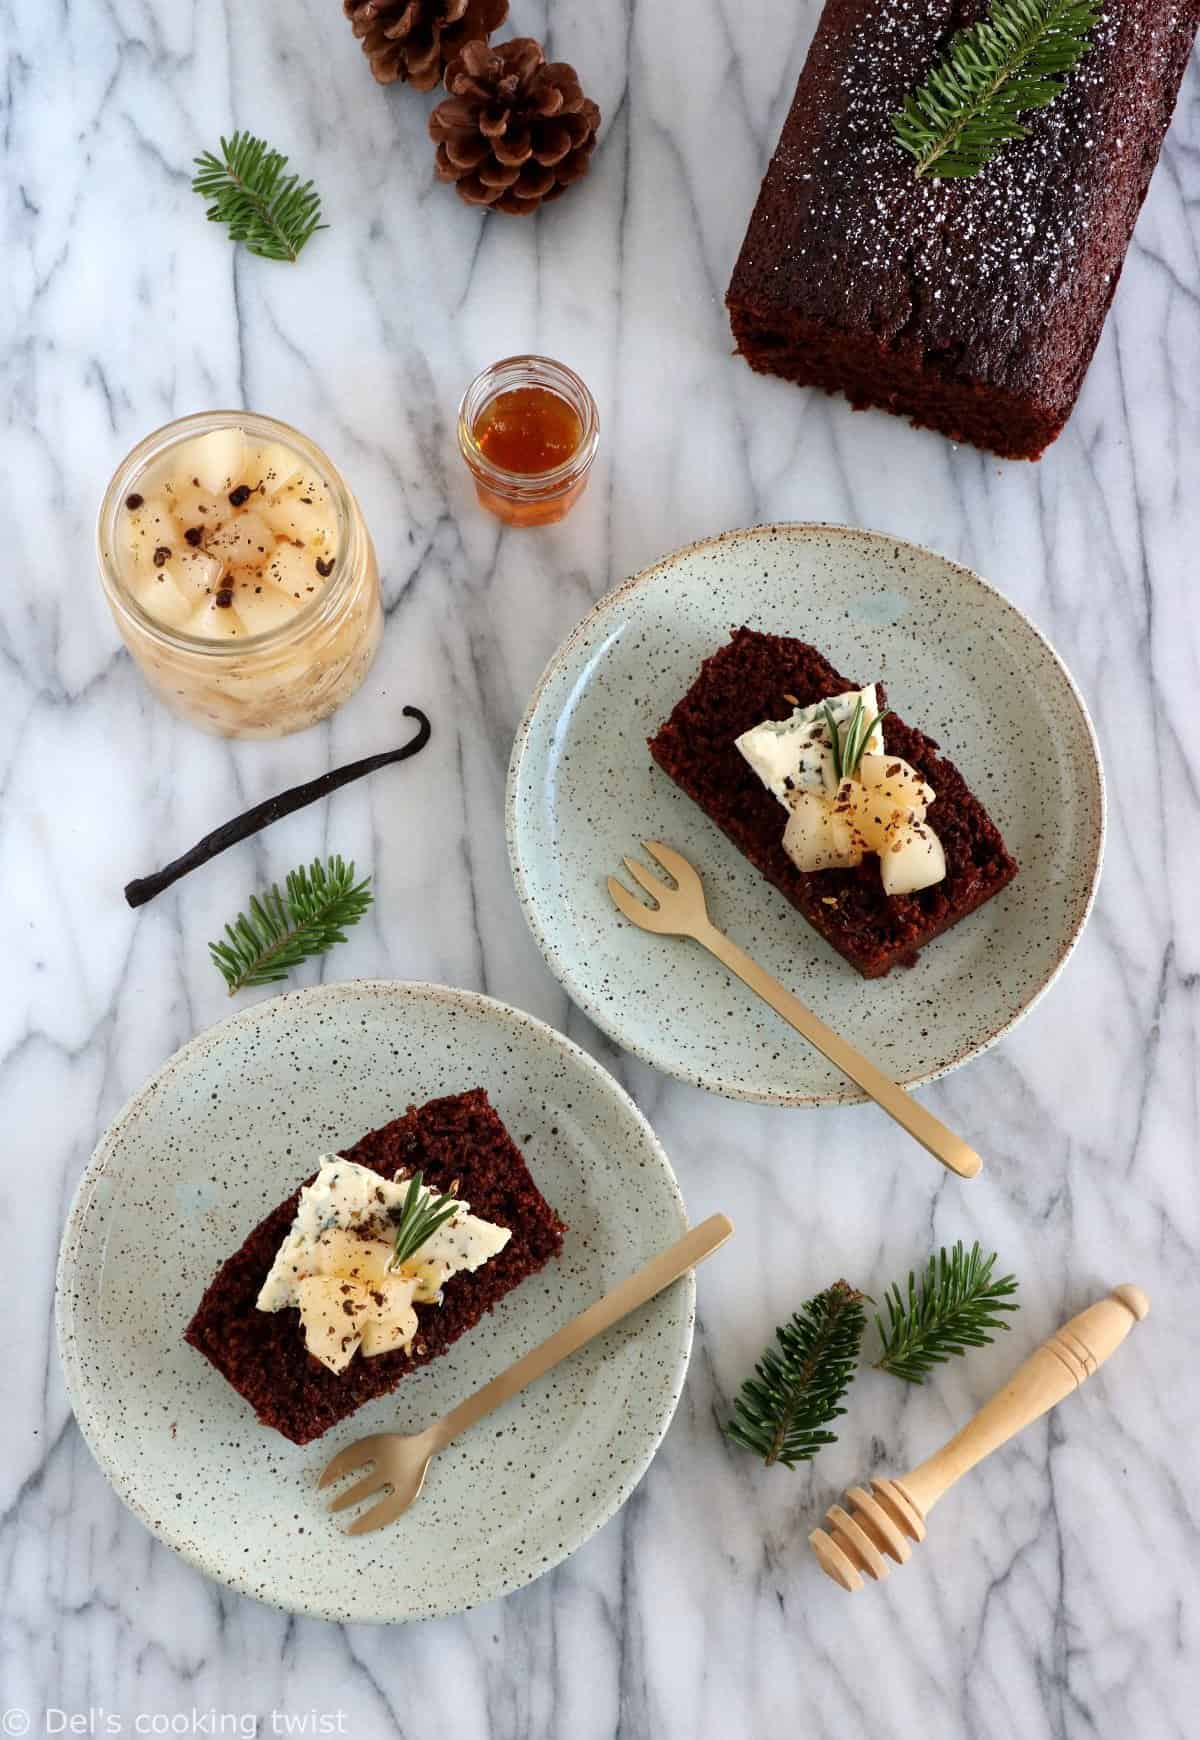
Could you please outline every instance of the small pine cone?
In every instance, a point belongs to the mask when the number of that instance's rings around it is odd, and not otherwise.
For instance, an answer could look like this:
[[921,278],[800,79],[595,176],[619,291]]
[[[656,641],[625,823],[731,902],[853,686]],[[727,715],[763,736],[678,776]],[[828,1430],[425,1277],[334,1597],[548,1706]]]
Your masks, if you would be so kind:
[[343,0],[343,8],[380,84],[403,80],[422,92],[432,90],[440,82],[447,65],[468,42],[486,38],[504,22],[508,12],[508,0]]
[[428,128],[437,146],[436,174],[454,183],[464,201],[509,213],[533,212],[542,202],[556,198],[587,172],[601,116],[596,104],[584,96],[574,69],[564,62],[546,63],[541,45],[532,38],[517,38],[493,47],[482,41],[469,42],[447,68],[444,82],[451,95],[432,112]]

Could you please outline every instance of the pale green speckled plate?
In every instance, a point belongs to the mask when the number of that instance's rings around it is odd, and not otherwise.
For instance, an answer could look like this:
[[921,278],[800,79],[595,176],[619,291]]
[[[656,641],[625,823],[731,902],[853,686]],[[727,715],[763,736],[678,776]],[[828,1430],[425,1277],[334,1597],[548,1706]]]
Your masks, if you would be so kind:
[[[521,1586],[569,1555],[621,1506],[647,1467],[672,1416],[688,1366],[696,1285],[690,1274],[437,1457],[418,1504],[391,1528],[354,1539],[324,1509],[315,1480],[332,1452],[369,1431],[421,1429],[683,1233],[686,1212],[668,1160],[642,1115],[614,1081],[579,1048],[537,1020],[474,993],[417,983],[354,982],[292,993],[247,1009],[185,1045],[112,1123],[81,1181],[62,1243],[58,1282],[59,1343],[70,1395],[84,1436],[121,1498],[161,1539],[212,1577],[282,1608],[342,1621],[395,1621],[453,1613]],[[314,1158],[401,1114],[410,1102],[483,1085],[526,1157],[537,1185],[570,1226],[561,1257],[524,1283],[445,1355],[304,1449],[266,1428],[204,1358],[181,1339],[210,1278],[264,1215],[314,1169]]]
[[[562,646],[543,676],[515,741],[508,782],[508,839],[518,895],[548,963],[574,999],[616,1042],[672,1075],[733,1097],[793,1105],[862,1099],[857,1089],[693,942],[649,936],[616,917],[604,880],[644,838],[661,838],[684,853],[702,873],[713,920],[818,1013],[903,1084],[926,1082],[977,1056],[1026,1014],[1063,968],[1086,921],[1099,877],[1105,818],[1103,777],[1095,735],[1082,698],[1057,655],[1032,623],[979,576],[931,551],[882,534],[828,525],[785,524],[731,532],[670,555],[605,597]],[[995,819],[1022,869],[1008,889],[924,950],[917,965],[867,986],[652,762],[645,743],[691,685],[702,661],[740,625],[810,641],[840,670],[865,683],[882,677],[898,714],[936,739]]]

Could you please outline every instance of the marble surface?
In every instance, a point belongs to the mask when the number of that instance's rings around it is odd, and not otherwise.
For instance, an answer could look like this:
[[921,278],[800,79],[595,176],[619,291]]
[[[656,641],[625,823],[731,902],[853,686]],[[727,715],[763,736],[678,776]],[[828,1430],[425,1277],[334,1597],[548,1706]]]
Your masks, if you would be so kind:
[[[0,1703],[4,1733],[60,1731],[68,1715],[106,1732],[284,1731],[524,1740],[695,1740],[727,1734],[1182,1737],[1195,1732],[1197,1505],[1187,1473],[1200,1425],[1196,1046],[1200,933],[1195,914],[1200,638],[1193,599],[1200,530],[1200,79],[1193,64],[1099,351],[1069,430],[1038,467],[1005,463],[752,375],[732,358],[720,294],[817,14],[814,0],[515,2],[513,19],[579,65],[607,120],[589,181],[536,222],[481,219],[431,180],[424,97],[374,87],[335,0],[203,6],[179,0],[5,0],[3,46],[6,572],[0,599],[0,786],[3,1343],[0,1355]],[[721,1207],[739,1222],[736,1242],[701,1275],[697,1350],[683,1406],[650,1473],[619,1517],[564,1567],[511,1599],[455,1620],[383,1631],[298,1622],[211,1585],[159,1546],[113,1497],[72,1424],[53,1345],[52,1269],[68,1198],[101,1128],[166,1054],[229,1008],[204,946],[255,883],[328,846],[372,868],[379,903],[323,973],[427,978],[487,990],[541,1015],[588,1045],[636,1095],[674,1158],[694,1218]],[[556,642],[606,587],[673,546],[735,524],[785,517],[846,520],[918,538],[976,567],[1024,607],[1060,648],[1095,711],[1111,783],[1111,840],[1097,911],[1066,977],[1013,1036],[923,1097],[987,1151],[987,1172],[968,1188],[946,1178],[870,1108],[795,1114],[717,1101],[633,1065],[588,1028],[541,964],[513,897],[501,828],[503,769],[525,698]],[[176,413],[245,403],[297,422],[337,456],[360,494],[386,573],[386,644],[366,690],[325,728],[281,744],[230,746],[177,725],[153,703],[115,638],[93,573],[92,515],[113,464],[143,432]],[[716,1424],[777,1320],[839,1273],[876,1289],[938,1242],[980,1236],[1022,1277],[1024,1307],[1009,1336],[915,1392],[864,1374],[838,1444],[801,1472],[765,1471],[723,1442]],[[1154,1315],[1088,1388],[944,1501],[918,1563],[852,1600],[819,1577],[804,1537],[844,1482],[920,1459],[1064,1316],[1126,1278],[1153,1294]],[[560,529],[508,534],[477,512],[452,446],[456,398],[478,366],[527,347],[564,356],[595,388],[605,429],[593,489]],[[188,190],[191,155],[237,124],[265,132],[319,180],[333,224],[294,270],[236,255]],[[438,734],[426,756],[278,827],[135,916],[120,886],[255,797],[400,737],[403,703],[427,706]]]

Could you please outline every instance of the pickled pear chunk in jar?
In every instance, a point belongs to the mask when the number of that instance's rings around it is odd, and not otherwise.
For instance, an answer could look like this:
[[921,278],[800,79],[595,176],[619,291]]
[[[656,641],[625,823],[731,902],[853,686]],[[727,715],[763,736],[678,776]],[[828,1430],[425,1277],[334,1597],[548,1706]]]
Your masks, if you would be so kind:
[[271,737],[301,730],[329,715],[359,687],[378,648],[382,627],[378,574],[372,542],[354,497],[330,460],[298,431],[258,414],[227,412],[185,418],[148,436],[120,465],[102,503],[97,537],[101,578],[117,627],[146,680],[165,704],[203,730],[234,737]]

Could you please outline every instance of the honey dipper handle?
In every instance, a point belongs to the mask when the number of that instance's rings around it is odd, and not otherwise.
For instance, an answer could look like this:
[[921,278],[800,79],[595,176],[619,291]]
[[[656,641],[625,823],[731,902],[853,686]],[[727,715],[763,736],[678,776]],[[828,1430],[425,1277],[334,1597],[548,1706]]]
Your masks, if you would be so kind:
[[1123,1285],[1064,1324],[1026,1360],[1004,1387],[938,1452],[896,1483],[923,1516],[963,1474],[1078,1388],[1116,1349],[1134,1325],[1148,1314],[1149,1302],[1140,1287]]

